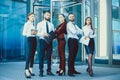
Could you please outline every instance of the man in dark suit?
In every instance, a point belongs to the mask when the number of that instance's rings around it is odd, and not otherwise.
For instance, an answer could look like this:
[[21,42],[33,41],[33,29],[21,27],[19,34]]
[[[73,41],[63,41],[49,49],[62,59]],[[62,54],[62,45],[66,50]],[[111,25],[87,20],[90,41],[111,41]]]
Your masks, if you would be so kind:
[[73,15],[72,13],[68,15],[69,21],[67,24],[67,30],[68,44],[69,55],[68,58],[68,75],[70,76],[74,76],[74,74],[80,74],[80,72],[77,72],[75,69],[74,64],[78,49],[78,39],[79,39],[78,35],[82,34],[82,30],[75,24],[74,19],[74,13]]
[[45,12],[44,16],[44,20],[42,21],[37,24],[37,29],[38,31],[37,36],[39,37],[38,41],[39,45],[38,43],[39,47],[38,51],[39,55],[39,66],[40,72],[39,76],[42,77],[43,77],[43,74],[44,70],[43,72],[44,68],[43,70],[44,64],[44,59],[45,53],[46,51],[47,63],[47,75],[54,75],[51,71],[51,62],[52,48],[52,42],[49,44],[45,41],[45,37],[49,37],[51,35],[47,34],[52,31],[54,31],[54,27],[52,23],[50,22],[49,22],[51,14],[49,13],[51,12]]

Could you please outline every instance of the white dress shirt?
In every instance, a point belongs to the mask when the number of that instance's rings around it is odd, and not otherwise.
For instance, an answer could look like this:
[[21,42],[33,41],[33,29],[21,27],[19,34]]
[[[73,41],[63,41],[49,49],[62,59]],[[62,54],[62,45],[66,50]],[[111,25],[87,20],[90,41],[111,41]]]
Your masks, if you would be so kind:
[[[37,31],[38,31],[37,35],[40,39],[44,39],[44,34],[47,33],[46,25],[46,21],[44,20],[40,22],[37,24]],[[49,32],[54,31],[54,25],[48,21],[47,20],[49,31]]]
[[23,36],[30,37],[34,37],[36,36],[31,34],[31,30],[35,30],[35,28],[33,24],[33,22],[27,21],[24,25],[23,32]]
[[68,38],[72,38],[79,39],[78,35],[82,34],[82,30],[75,24],[74,25],[71,21],[67,23],[67,34]]
[[93,38],[97,35],[93,34],[93,31],[90,26],[87,25],[83,27],[82,28],[84,35],[85,36],[92,38]]

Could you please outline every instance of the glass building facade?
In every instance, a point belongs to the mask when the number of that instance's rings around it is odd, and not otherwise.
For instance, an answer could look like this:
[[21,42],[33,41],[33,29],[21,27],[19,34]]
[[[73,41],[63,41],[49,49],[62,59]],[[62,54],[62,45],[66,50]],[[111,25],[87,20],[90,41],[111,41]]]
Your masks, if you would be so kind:
[[18,60],[25,57],[24,51],[25,52],[24,48],[25,44],[23,42],[22,30],[24,22],[26,21],[26,13],[27,9],[26,11],[27,8],[26,3],[12,0],[2,0],[4,1],[0,2],[0,11],[1,9],[0,14],[0,59],[3,60],[8,61],[14,59],[12,60],[17,60],[18,58]]
[[[34,23],[36,27],[37,23],[43,20],[43,15],[46,10],[50,11],[52,15],[51,16],[51,22],[54,24],[55,28],[56,28],[59,23],[58,16],[61,13],[65,14],[66,17],[68,21],[68,19],[67,15],[70,13],[74,13],[75,15],[75,21],[80,28],[84,25],[84,21],[87,16],[90,16],[92,19],[95,30],[96,35],[97,35],[95,39],[95,54],[93,62],[97,65],[108,65],[113,66],[111,65],[120,66],[120,26],[119,28],[120,22],[120,0],[103,0],[105,4],[103,7],[106,7],[106,10],[101,10],[101,8],[102,0],[2,0],[4,1],[0,2],[0,35],[0,58],[1,62],[6,61],[24,61],[26,57],[26,53],[25,55],[26,50],[25,48],[26,46],[25,39],[22,35],[22,32],[24,24],[26,21],[26,19],[27,13],[32,12],[36,13],[35,14],[35,19]],[[79,44],[79,48],[77,57],[75,62],[82,63],[86,62],[87,58],[86,56],[87,56],[85,52],[84,47],[82,44]],[[54,41],[53,44],[53,60],[59,60],[57,46],[57,41]],[[66,54],[66,58],[68,58],[68,48],[66,43],[66,51],[65,49]],[[106,30],[107,32],[103,35],[101,29],[102,31],[102,28]],[[36,56],[35,58],[37,63],[38,59],[37,52],[36,50]],[[104,41],[103,37],[104,38],[105,38],[105,42],[106,43],[101,43],[102,39]],[[102,24],[102,19],[107,21]],[[105,15],[101,16],[103,15],[101,14],[107,14]],[[104,16],[105,16],[105,18],[101,18]],[[101,47],[105,45],[105,49],[104,47]],[[66,40],[67,42],[67,38],[66,36]],[[103,11],[104,13],[101,12]]]

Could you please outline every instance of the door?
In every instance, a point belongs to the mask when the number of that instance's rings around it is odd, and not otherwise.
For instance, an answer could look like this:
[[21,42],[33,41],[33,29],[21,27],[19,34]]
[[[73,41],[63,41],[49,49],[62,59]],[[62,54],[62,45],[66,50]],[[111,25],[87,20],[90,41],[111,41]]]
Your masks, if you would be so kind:
[[[60,24],[58,18],[59,14],[63,14],[67,17],[66,18],[68,22],[68,15],[69,13],[73,13],[75,16],[75,21],[77,25],[81,28],[82,22],[82,16],[81,12],[82,8],[81,7],[82,5],[80,1],[76,1],[64,0],[63,1],[59,0],[50,0],[50,3],[48,0],[44,0],[46,1],[42,1],[39,5],[34,5],[33,9],[36,16],[35,25],[40,21],[43,20],[43,12],[46,11],[50,11],[51,13],[51,21],[54,25],[54,26],[56,29],[59,24]],[[53,63],[55,63],[59,62],[58,52],[57,48],[58,44],[56,39],[54,42],[53,40],[53,58],[52,56],[53,60]],[[82,51],[81,46],[79,43],[79,48],[76,60],[76,64],[78,62],[79,64],[81,60],[82,62]],[[68,45],[66,41],[66,47],[65,51],[66,57],[66,62],[68,58],[68,47],[67,47]],[[67,37],[65,34],[65,36],[67,42]],[[46,4],[47,2],[47,6]],[[37,62],[37,59],[36,60]]]

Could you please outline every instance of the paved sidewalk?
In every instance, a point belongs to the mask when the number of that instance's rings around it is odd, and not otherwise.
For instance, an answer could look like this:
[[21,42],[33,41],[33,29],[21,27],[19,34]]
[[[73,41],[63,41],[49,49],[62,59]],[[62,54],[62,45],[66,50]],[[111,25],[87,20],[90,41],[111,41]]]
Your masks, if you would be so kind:
[[[81,74],[77,75],[74,76],[76,77],[69,77],[66,73],[66,76],[59,76],[55,73],[58,67],[58,64],[53,64],[52,67],[52,72],[56,75],[54,76],[50,76],[46,75],[46,67],[47,67],[45,63],[44,68],[44,74],[45,76],[41,78],[40,76],[39,78],[39,73],[38,64],[35,64],[34,67],[34,71],[36,75],[37,76],[35,76],[30,79],[26,79],[24,74],[24,70],[25,62],[7,62],[9,63],[5,62],[7,63],[0,63],[0,80],[120,80],[120,68],[116,68],[104,67],[93,66],[94,73],[94,77],[90,77],[86,71],[87,65],[76,65],[76,70],[81,72]],[[67,70],[67,67],[66,68]]]

